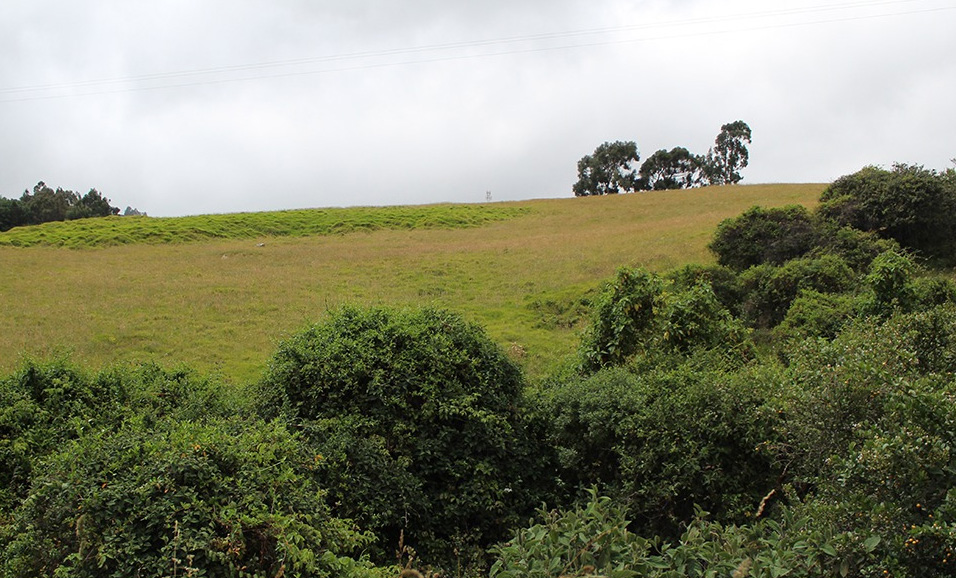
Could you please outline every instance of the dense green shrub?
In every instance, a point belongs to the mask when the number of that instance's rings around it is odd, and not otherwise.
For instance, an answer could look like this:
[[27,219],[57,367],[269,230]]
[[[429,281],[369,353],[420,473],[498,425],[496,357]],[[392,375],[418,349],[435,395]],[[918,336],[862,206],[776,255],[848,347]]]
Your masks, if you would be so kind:
[[[808,519],[788,515],[780,522],[762,521],[746,526],[723,525],[698,517],[689,524],[679,538],[672,542],[630,533],[624,511],[612,500],[592,493],[589,501],[577,508],[563,511],[542,512],[540,522],[517,532],[512,540],[495,548],[498,558],[491,570],[491,578],[557,578],[562,577],[667,578],[678,577],[701,578],[718,576],[767,578],[782,577],[841,576],[841,564],[830,533],[813,527]],[[875,548],[875,540],[869,538],[866,547]]]
[[68,575],[73,576],[152,576],[185,575],[232,576],[273,576],[283,568],[302,576],[361,574],[366,566],[344,556],[367,541],[346,522],[331,517],[312,472],[321,461],[279,423],[267,424],[251,418],[241,391],[183,370],[165,370],[154,365],[112,368],[98,373],[82,372],[63,359],[43,363],[29,362],[0,384],[0,458],[4,466],[3,510],[0,514],[0,555],[4,576]]
[[889,251],[880,254],[872,263],[865,281],[871,292],[871,308],[873,312],[888,315],[897,309],[908,310],[914,306],[915,292],[912,285],[912,281],[917,267],[909,257],[901,253]]
[[821,338],[832,339],[837,335],[846,323],[852,320],[859,312],[861,300],[856,295],[841,293],[824,293],[811,289],[801,291],[791,304],[783,320],[776,328],[776,333],[790,339]]
[[701,370],[690,363],[671,369],[637,375],[620,368],[603,370],[591,376],[548,386],[535,406],[552,421],[548,441],[558,451],[561,478],[572,492],[595,484],[620,501],[632,521],[632,529],[646,535],[662,534],[675,537],[681,526],[692,519],[697,504],[724,521],[744,521],[756,511],[762,497],[774,487],[777,473],[771,455],[758,449],[773,438],[773,418],[764,409],[768,376],[736,375],[716,370]]
[[738,274],[728,267],[717,265],[707,265],[691,264],[679,268],[667,274],[666,279],[672,282],[674,288],[680,290],[689,289],[701,283],[709,284],[714,294],[723,306],[733,315],[739,315],[741,303],[743,298],[743,293]]
[[331,517],[310,472],[314,457],[279,424],[233,421],[167,423],[162,428],[147,428],[132,421],[116,432],[89,433],[66,445],[47,460],[23,503],[14,511],[3,556],[7,576],[156,576],[184,575],[273,577],[284,572],[298,576],[338,576],[362,566],[343,555],[361,547],[367,538],[354,531],[349,523]]
[[826,254],[818,257],[808,257],[789,261],[783,265],[775,267],[768,264],[753,267],[742,274],[741,279],[746,295],[742,309],[743,316],[751,324],[757,327],[771,328],[780,323],[801,291],[813,290],[822,293],[842,293],[855,288],[857,277],[851,269],[840,257]]
[[677,282],[668,284],[658,276],[641,269],[622,268],[604,287],[594,303],[591,325],[583,338],[580,353],[584,372],[591,372],[607,367],[623,365],[637,358],[667,356],[676,353],[684,356],[696,350],[719,349],[727,355],[743,360],[749,357],[752,345],[748,331],[730,313],[717,297],[704,277],[690,285],[677,284],[690,280],[691,271],[679,277]]
[[890,171],[872,166],[866,167],[855,173],[838,178],[822,194],[818,211],[824,218],[865,231],[873,231],[883,237],[897,240],[903,248],[912,249],[931,257],[952,258],[956,247],[952,233],[953,225],[956,221],[956,188],[945,176],[921,166],[897,164]]
[[865,273],[869,268],[873,260],[880,254],[886,251],[899,251],[899,245],[896,241],[879,237],[875,232],[863,231],[847,226],[840,226],[835,223],[818,217],[817,222],[820,233],[820,243],[809,255],[831,254],[841,257],[856,273]]
[[820,241],[820,233],[811,213],[802,205],[766,209],[755,206],[737,217],[726,219],[719,224],[709,247],[716,256],[719,264],[740,271],[764,263],[778,265],[795,258],[801,257],[817,247]]
[[153,364],[109,369],[96,373],[82,371],[66,359],[60,358],[44,362],[27,361],[13,374],[0,381],[0,466],[0,514],[15,505],[30,485],[33,466],[65,443],[92,432],[115,429],[131,416],[144,420],[147,425],[167,417],[183,420],[197,420],[234,415],[243,406],[235,390],[201,377],[185,369],[166,370]]
[[932,376],[942,376],[947,380],[956,368],[956,308],[951,305],[914,313],[895,315],[882,324],[866,317],[852,321],[833,341],[809,340],[795,345],[789,352],[788,379],[793,385],[782,392],[788,406],[785,437],[790,446],[806,453],[793,462],[793,467],[802,470],[805,476],[814,476],[828,459],[836,455],[845,455],[860,428],[879,422],[895,410],[888,396],[894,393],[905,394],[917,380]]
[[701,282],[686,289],[670,291],[663,294],[660,318],[655,329],[654,341],[657,348],[687,354],[696,349],[718,349],[729,355],[735,355],[742,359],[751,358],[752,350],[748,330],[736,319],[730,313],[718,299],[708,282]]
[[279,345],[261,385],[265,412],[282,411],[309,435],[316,448],[337,462],[315,472],[336,498],[333,511],[345,517],[352,517],[379,536],[379,547],[392,550],[403,532],[406,543],[417,549],[425,561],[447,563],[456,549],[461,557],[492,543],[539,503],[532,480],[543,473],[542,454],[531,446],[525,432],[521,406],[524,381],[518,368],[479,328],[450,313],[436,310],[405,312],[383,309],[345,308]]
[[593,305],[591,323],[586,334],[582,339],[582,364],[586,370],[596,370],[609,365],[619,365],[639,351],[647,334],[651,331],[660,295],[664,285],[660,277],[641,269],[620,268],[612,280],[606,283]]

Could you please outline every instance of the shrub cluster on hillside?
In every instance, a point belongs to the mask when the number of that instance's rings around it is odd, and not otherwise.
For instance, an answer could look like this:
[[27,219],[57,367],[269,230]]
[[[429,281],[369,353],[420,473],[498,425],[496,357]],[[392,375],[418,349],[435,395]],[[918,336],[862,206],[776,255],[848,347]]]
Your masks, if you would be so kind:
[[[865,204],[841,187],[859,177],[871,184],[876,168],[837,181],[824,196],[845,208],[833,213],[829,199],[817,210],[756,208],[721,224],[712,244],[718,265],[691,265],[663,275],[625,267],[600,290],[574,366],[534,386],[481,329],[446,311],[345,307],[279,345],[260,381],[245,388],[154,365],[84,372],[66,361],[28,362],[0,383],[0,576],[388,576],[426,574],[499,577],[628,576],[952,576],[956,552],[956,283],[927,266],[948,257],[942,236],[903,234],[876,217],[865,230],[842,218]],[[951,175],[918,170],[918,175],[952,191]],[[911,167],[900,166],[878,178],[910,182]]]

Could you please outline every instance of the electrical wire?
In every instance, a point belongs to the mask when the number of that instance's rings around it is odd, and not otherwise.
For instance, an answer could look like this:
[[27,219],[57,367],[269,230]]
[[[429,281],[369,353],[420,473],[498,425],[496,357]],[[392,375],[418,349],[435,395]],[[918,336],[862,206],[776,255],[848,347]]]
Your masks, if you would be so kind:
[[[640,42],[806,26],[954,10],[956,6],[948,6],[898,11],[889,13],[853,15],[807,21],[749,25],[742,28],[682,32],[633,38],[611,38],[586,42],[454,54],[449,52],[481,48],[524,44],[554,40],[566,40],[616,35],[624,33],[739,22],[914,3],[922,0],[879,0],[847,2],[838,4],[763,11],[729,15],[534,34],[479,40],[455,42],[253,63],[60,83],[0,88],[0,103],[18,102],[177,88],[334,73],[369,69],[562,50],[578,49]],[[345,62],[345,66],[268,73],[268,70]],[[425,58],[377,61],[388,57],[424,54]],[[265,73],[224,78],[202,78],[217,75],[235,74],[257,71]],[[157,83],[144,86],[127,86],[147,82]],[[83,92],[61,92],[100,88]]]

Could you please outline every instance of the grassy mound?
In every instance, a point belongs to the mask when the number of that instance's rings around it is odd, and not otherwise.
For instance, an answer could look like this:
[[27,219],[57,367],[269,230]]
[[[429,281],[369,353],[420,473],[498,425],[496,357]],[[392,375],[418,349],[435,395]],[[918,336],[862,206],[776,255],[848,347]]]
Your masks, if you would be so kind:
[[218,214],[170,218],[136,217],[110,217],[46,223],[42,225],[16,228],[0,234],[0,245],[26,247],[38,245],[73,248],[84,248],[136,244],[156,244],[197,242],[216,239],[253,239],[265,237],[299,237],[394,229],[424,229],[472,227],[517,216],[526,210],[515,206],[444,205],[297,210],[251,213]]

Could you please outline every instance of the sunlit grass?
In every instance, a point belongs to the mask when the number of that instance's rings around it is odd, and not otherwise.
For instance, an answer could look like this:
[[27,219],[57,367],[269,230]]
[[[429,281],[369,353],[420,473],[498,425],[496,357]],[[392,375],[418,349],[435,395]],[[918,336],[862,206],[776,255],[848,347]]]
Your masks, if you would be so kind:
[[[575,350],[579,334],[580,300],[623,265],[641,265],[660,272],[690,262],[712,262],[706,246],[718,222],[755,205],[815,204],[823,185],[759,185],[603,197],[460,206],[463,214],[498,215],[466,228],[441,228],[432,224],[375,228],[331,235],[268,236],[264,234],[178,243],[138,243],[77,250],[46,246],[0,246],[0,308],[0,369],[11,370],[21,354],[42,355],[54,350],[71,350],[76,360],[93,365],[150,359],[165,364],[185,363],[239,382],[257,378],[278,341],[321,317],[326,309],[347,303],[407,306],[430,305],[449,308],[480,324],[534,376],[544,376]],[[375,211],[402,211],[398,208],[366,209],[368,221],[384,222]],[[256,213],[236,217],[254,224]]]

